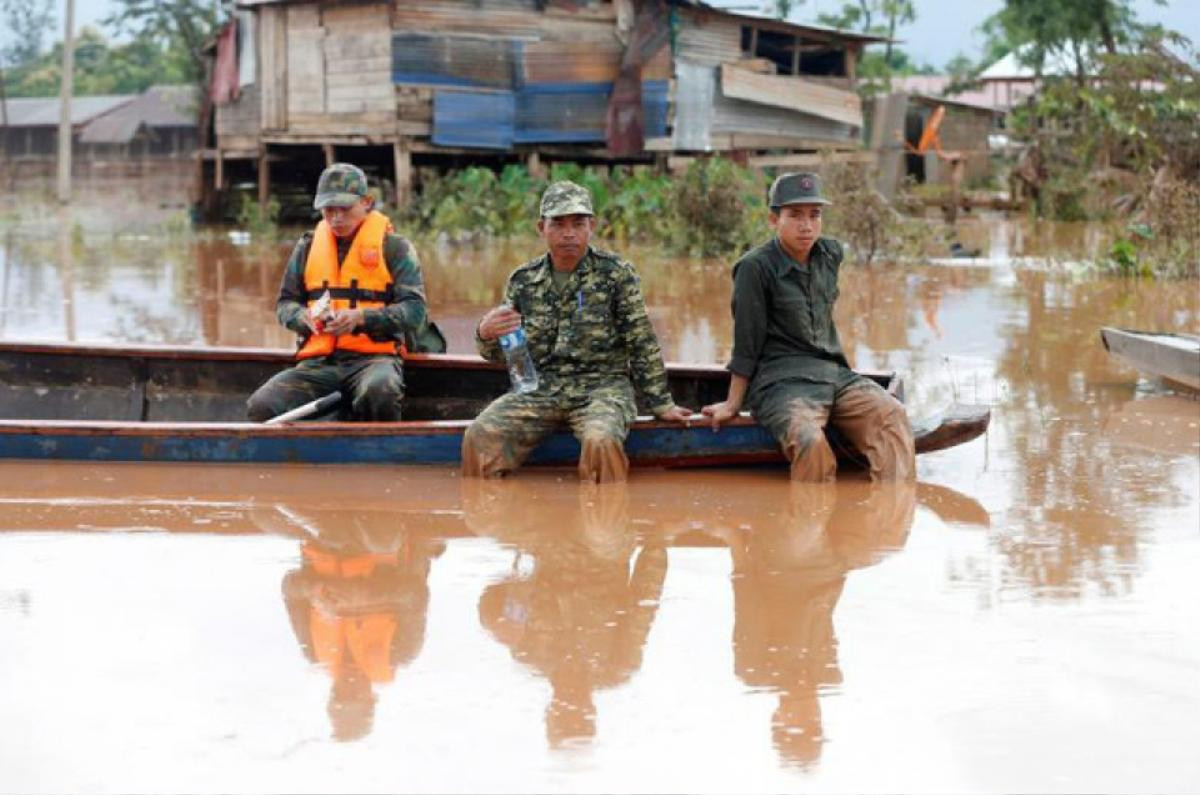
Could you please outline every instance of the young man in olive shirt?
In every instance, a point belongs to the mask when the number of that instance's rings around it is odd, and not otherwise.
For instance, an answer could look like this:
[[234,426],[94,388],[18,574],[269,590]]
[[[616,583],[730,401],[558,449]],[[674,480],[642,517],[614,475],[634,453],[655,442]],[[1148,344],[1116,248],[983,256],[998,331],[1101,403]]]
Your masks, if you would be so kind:
[[733,268],[734,347],[730,363],[731,381],[727,400],[703,407],[715,430],[722,422],[738,415],[745,400],[753,416],[777,438],[791,463],[792,479],[816,482],[832,480],[836,473],[836,458],[825,437],[824,428],[830,421],[866,456],[873,480],[909,480],[915,477],[914,439],[903,406],[873,381],[854,373],[845,359],[833,320],[833,306],[838,294],[837,279],[843,252],[838,241],[820,237],[822,207],[830,203],[821,196],[819,178],[810,172],[779,176],[769,191],[770,224],[776,236],[742,257]]

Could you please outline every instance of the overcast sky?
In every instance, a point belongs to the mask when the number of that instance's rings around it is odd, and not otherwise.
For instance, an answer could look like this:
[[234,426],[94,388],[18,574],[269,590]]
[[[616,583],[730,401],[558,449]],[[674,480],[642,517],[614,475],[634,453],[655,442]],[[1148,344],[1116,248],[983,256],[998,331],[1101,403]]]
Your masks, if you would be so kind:
[[[984,39],[977,29],[984,20],[1003,5],[1003,0],[915,0],[917,21],[900,29],[896,34],[915,62],[942,66],[961,51],[973,60],[981,57]],[[1140,19],[1149,22],[1159,22],[1188,36],[1195,44],[1200,45],[1200,0],[1169,0],[1165,6],[1158,5],[1152,0],[1135,0],[1134,5]],[[813,22],[820,13],[832,13],[841,8],[845,0],[802,0],[793,15],[793,22]],[[76,0],[77,28],[85,24],[94,24],[114,7],[112,0]],[[763,0],[709,0],[713,5],[761,8],[768,4]],[[60,0],[59,21],[61,25],[66,0]],[[61,38],[61,33],[52,38]]]

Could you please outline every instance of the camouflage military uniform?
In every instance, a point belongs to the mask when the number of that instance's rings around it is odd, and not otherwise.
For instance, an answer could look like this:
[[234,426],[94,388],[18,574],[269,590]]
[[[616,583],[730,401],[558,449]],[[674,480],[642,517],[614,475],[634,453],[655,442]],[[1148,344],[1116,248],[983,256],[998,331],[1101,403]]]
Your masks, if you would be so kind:
[[[345,394],[341,418],[374,421],[399,421],[404,388],[401,358],[393,355],[370,355],[337,349],[329,355],[303,359],[297,365],[274,376],[249,398],[246,410],[251,421],[263,421],[340,389]],[[415,249],[405,238],[389,233],[384,238],[383,256],[391,276],[390,299],[383,308],[364,310],[364,332],[373,339],[404,341],[410,350],[439,350],[440,332],[428,321],[422,273]],[[313,235],[310,231],[299,239],[285,268],[277,303],[278,322],[299,335],[302,346],[309,332],[302,319],[307,311],[308,294],[305,285],[305,270]],[[364,197],[367,191],[366,177],[355,167],[336,163],[323,173],[314,204],[318,209],[335,203],[344,206]],[[338,261],[343,262],[353,242],[353,237],[336,239]]]
[[[632,265],[613,254],[589,249],[561,289],[554,288],[549,254],[518,267],[508,281],[504,300],[522,315],[529,348],[539,375],[539,388],[527,394],[508,393],[482,411],[463,439],[463,473],[490,477],[516,468],[546,435],[565,423],[582,444],[579,472],[584,479],[605,481],[624,480],[628,464],[622,445],[635,414],[635,388],[656,415],[673,408],[660,347],[648,317],[637,274]],[[476,339],[479,353],[490,361],[504,361],[497,342]]]

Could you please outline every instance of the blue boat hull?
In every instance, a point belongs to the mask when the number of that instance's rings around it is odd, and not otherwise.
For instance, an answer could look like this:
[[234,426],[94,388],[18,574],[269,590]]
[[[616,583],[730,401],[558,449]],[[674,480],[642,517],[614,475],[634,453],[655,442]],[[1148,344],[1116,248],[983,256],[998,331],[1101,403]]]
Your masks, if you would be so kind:
[[[467,423],[355,424],[313,423],[277,429],[242,423],[194,425],[148,423],[44,422],[35,426],[0,420],[0,458],[105,461],[245,463],[374,464],[459,465],[462,433]],[[717,432],[700,425],[684,428],[653,421],[640,421],[631,429],[625,449],[633,465],[662,466],[688,466],[783,461],[779,447],[762,427],[749,421],[730,425]],[[555,433],[533,452],[530,464],[570,465],[579,459],[579,443],[570,433]]]

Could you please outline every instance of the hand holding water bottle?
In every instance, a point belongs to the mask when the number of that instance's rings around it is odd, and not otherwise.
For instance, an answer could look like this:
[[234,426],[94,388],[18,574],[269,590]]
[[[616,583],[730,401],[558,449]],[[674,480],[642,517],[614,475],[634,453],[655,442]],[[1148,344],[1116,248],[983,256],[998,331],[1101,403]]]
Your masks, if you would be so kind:
[[486,313],[480,323],[478,331],[480,338],[486,340],[497,339],[505,358],[514,391],[524,393],[536,390],[538,383],[538,377],[531,353],[529,351],[524,330],[521,326],[521,316],[510,306],[502,305]]
[[481,340],[492,340],[514,331],[522,325],[522,317],[511,305],[503,304],[494,308],[485,314],[479,324],[478,333]]

